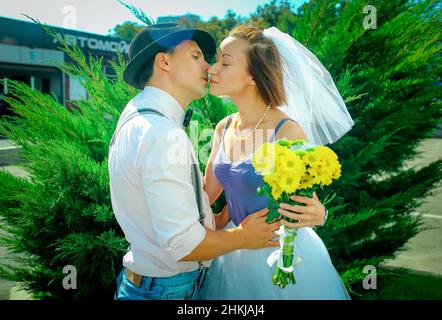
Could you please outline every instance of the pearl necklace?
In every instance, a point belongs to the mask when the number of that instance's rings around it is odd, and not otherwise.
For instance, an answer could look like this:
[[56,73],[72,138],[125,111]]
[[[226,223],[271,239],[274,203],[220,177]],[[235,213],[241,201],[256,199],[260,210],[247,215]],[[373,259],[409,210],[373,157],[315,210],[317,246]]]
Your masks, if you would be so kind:
[[239,137],[235,132],[235,129],[234,132],[233,131],[235,138],[236,138],[240,140],[244,140],[254,133],[256,130],[260,125],[266,116],[270,109],[270,105],[268,105],[265,112],[252,131],[247,134],[247,135]]

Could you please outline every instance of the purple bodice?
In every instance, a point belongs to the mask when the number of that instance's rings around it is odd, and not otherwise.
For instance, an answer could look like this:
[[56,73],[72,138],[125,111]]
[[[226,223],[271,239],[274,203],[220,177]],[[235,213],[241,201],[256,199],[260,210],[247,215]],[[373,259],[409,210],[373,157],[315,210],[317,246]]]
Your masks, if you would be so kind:
[[[231,162],[224,150],[224,139],[225,129],[214,165],[214,174],[224,189],[229,212],[233,223],[238,226],[245,217],[268,206],[269,197],[257,196],[257,188],[263,185],[263,178],[255,172],[252,163],[252,153],[246,159],[239,161]],[[272,141],[278,130],[285,121],[290,119],[285,117],[277,126],[269,141]],[[226,124],[226,129],[230,126],[231,115]]]

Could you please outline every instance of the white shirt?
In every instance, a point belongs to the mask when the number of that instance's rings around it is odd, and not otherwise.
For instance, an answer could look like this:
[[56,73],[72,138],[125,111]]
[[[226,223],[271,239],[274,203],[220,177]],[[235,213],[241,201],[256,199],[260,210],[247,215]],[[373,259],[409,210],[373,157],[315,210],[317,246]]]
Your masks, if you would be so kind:
[[[123,259],[123,265],[141,276],[164,277],[195,270],[199,265],[197,261],[183,262],[177,261],[192,252],[205,237],[206,230],[199,221],[199,214],[191,178],[191,160],[196,160],[193,147],[183,128],[184,111],[179,103],[168,93],[155,87],[147,86],[142,92],[131,100],[123,111],[117,125],[117,130],[127,117],[135,111],[144,108],[156,109],[166,117],[153,114],[139,115],[126,123],[117,134],[114,145],[109,150],[109,169],[111,198],[114,214],[130,245],[130,249]],[[207,194],[203,191],[204,199],[205,226],[211,229],[215,229],[214,219]],[[204,266],[210,266],[210,261],[204,261]]]

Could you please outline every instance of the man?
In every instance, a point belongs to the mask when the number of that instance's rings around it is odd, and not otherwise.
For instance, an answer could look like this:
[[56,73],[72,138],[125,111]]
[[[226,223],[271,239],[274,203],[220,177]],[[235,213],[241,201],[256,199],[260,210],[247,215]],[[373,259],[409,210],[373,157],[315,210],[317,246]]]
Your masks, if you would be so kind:
[[208,61],[212,61],[216,51],[216,42],[210,34],[202,30],[186,29],[174,24],[158,24],[149,26],[137,34],[131,44],[129,52],[131,60],[124,73],[124,79],[130,85],[144,90],[131,100],[121,114],[109,151],[109,170],[112,205],[117,220],[130,244],[130,249],[123,259],[123,268],[117,280],[116,299],[197,299],[211,259],[231,251],[244,248],[253,249],[278,246],[274,233],[280,226],[279,222],[270,225],[265,223],[266,209],[250,215],[237,228],[215,231],[215,220],[221,227],[225,222],[226,211],[215,219],[211,211],[207,196],[200,186],[194,187],[201,179],[199,169],[194,177],[196,157],[190,141],[183,129],[184,110],[189,103],[204,96],[207,79]]

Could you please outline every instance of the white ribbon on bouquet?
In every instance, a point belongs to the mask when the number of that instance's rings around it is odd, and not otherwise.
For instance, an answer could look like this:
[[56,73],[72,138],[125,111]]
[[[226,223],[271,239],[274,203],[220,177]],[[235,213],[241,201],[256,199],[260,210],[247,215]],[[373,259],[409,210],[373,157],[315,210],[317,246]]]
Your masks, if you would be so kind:
[[272,252],[268,257],[266,261],[270,268],[271,267],[277,262],[277,265],[279,269],[286,273],[290,273],[294,271],[293,265],[298,265],[302,260],[300,256],[294,257],[293,263],[294,264],[288,267],[284,267],[283,260],[283,253],[281,248],[285,245],[294,245],[294,241],[290,243],[285,243],[284,245],[284,240],[286,235],[285,230],[285,226],[281,225],[278,231],[274,233],[281,236],[279,240],[280,244],[280,249],[278,249]]

